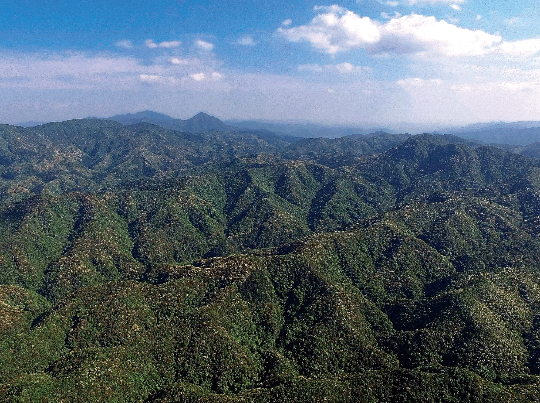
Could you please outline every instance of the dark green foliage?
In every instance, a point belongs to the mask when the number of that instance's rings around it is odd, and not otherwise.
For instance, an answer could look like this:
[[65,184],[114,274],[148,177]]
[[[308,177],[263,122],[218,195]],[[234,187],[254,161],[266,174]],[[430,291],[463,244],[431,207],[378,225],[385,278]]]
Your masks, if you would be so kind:
[[332,401],[341,402],[527,402],[540,400],[540,239],[540,169],[533,160],[490,147],[477,147],[451,136],[395,136],[384,134],[335,140],[300,141],[283,152],[277,138],[247,133],[180,133],[143,123],[128,127],[112,122],[85,120],[44,125],[34,129],[0,126],[1,209],[0,213],[0,401],[292,402]]

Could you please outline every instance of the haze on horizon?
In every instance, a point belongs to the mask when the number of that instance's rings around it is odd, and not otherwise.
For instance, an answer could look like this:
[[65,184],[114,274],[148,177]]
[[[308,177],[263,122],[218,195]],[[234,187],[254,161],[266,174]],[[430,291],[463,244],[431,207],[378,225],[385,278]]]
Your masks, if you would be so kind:
[[407,123],[429,126],[498,121],[540,121],[540,35],[536,22],[540,7],[536,0],[486,2],[478,0],[348,0],[327,2],[307,0],[302,2],[237,0],[225,2],[178,0],[133,1],[128,4],[117,0],[81,2],[27,0],[0,3],[0,86],[0,122],[48,121],[95,116],[103,117],[151,109],[184,120],[202,110],[223,120],[248,120],[295,121],[343,125],[386,126]]

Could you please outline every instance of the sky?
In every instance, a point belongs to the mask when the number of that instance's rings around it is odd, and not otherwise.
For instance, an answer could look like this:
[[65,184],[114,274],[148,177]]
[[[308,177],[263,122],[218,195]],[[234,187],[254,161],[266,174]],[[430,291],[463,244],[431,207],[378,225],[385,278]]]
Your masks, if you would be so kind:
[[496,121],[540,121],[540,2],[536,0],[338,0],[323,1],[239,0],[212,1],[200,0],[87,0],[73,1],[51,0],[2,0],[0,7],[0,123],[62,120],[92,116],[103,117],[151,109],[184,120],[202,111],[223,119],[309,122],[336,125],[389,126],[410,123],[432,127]]

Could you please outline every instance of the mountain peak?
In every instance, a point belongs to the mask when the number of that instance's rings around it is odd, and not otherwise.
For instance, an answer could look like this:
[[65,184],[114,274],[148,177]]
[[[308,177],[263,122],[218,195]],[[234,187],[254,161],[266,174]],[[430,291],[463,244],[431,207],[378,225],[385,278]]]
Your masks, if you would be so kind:
[[165,114],[148,110],[143,111],[114,116],[108,119],[119,122],[125,125],[130,125],[140,123],[150,123],[169,129],[190,132],[217,131],[230,131],[231,129],[223,122],[217,118],[201,111],[191,118],[185,120],[173,118]]
[[224,130],[228,130],[228,126],[223,122],[219,119],[204,112],[200,112],[191,118],[185,121],[186,128],[183,130],[190,131],[203,131]]
[[192,117],[191,119],[198,118],[215,118],[213,116],[201,111]]

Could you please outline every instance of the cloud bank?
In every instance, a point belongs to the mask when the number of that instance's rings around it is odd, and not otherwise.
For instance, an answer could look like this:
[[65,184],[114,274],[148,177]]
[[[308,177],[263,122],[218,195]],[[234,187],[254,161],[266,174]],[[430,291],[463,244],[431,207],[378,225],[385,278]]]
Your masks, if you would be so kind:
[[438,20],[434,17],[414,14],[403,16],[397,15],[385,23],[360,16],[353,12],[337,5],[327,7],[315,7],[315,11],[321,12],[308,24],[289,28],[279,27],[277,32],[290,42],[307,42],[316,49],[331,55],[356,49],[364,49],[369,55],[419,55],[427,57],[459,57],[482,56],[489,54],[503,54],[529,57],[540,51],[540,39],[517,41],[504,41],[500,35],[492,34],[479,30],[472,30],[459,27],[444,20]]

